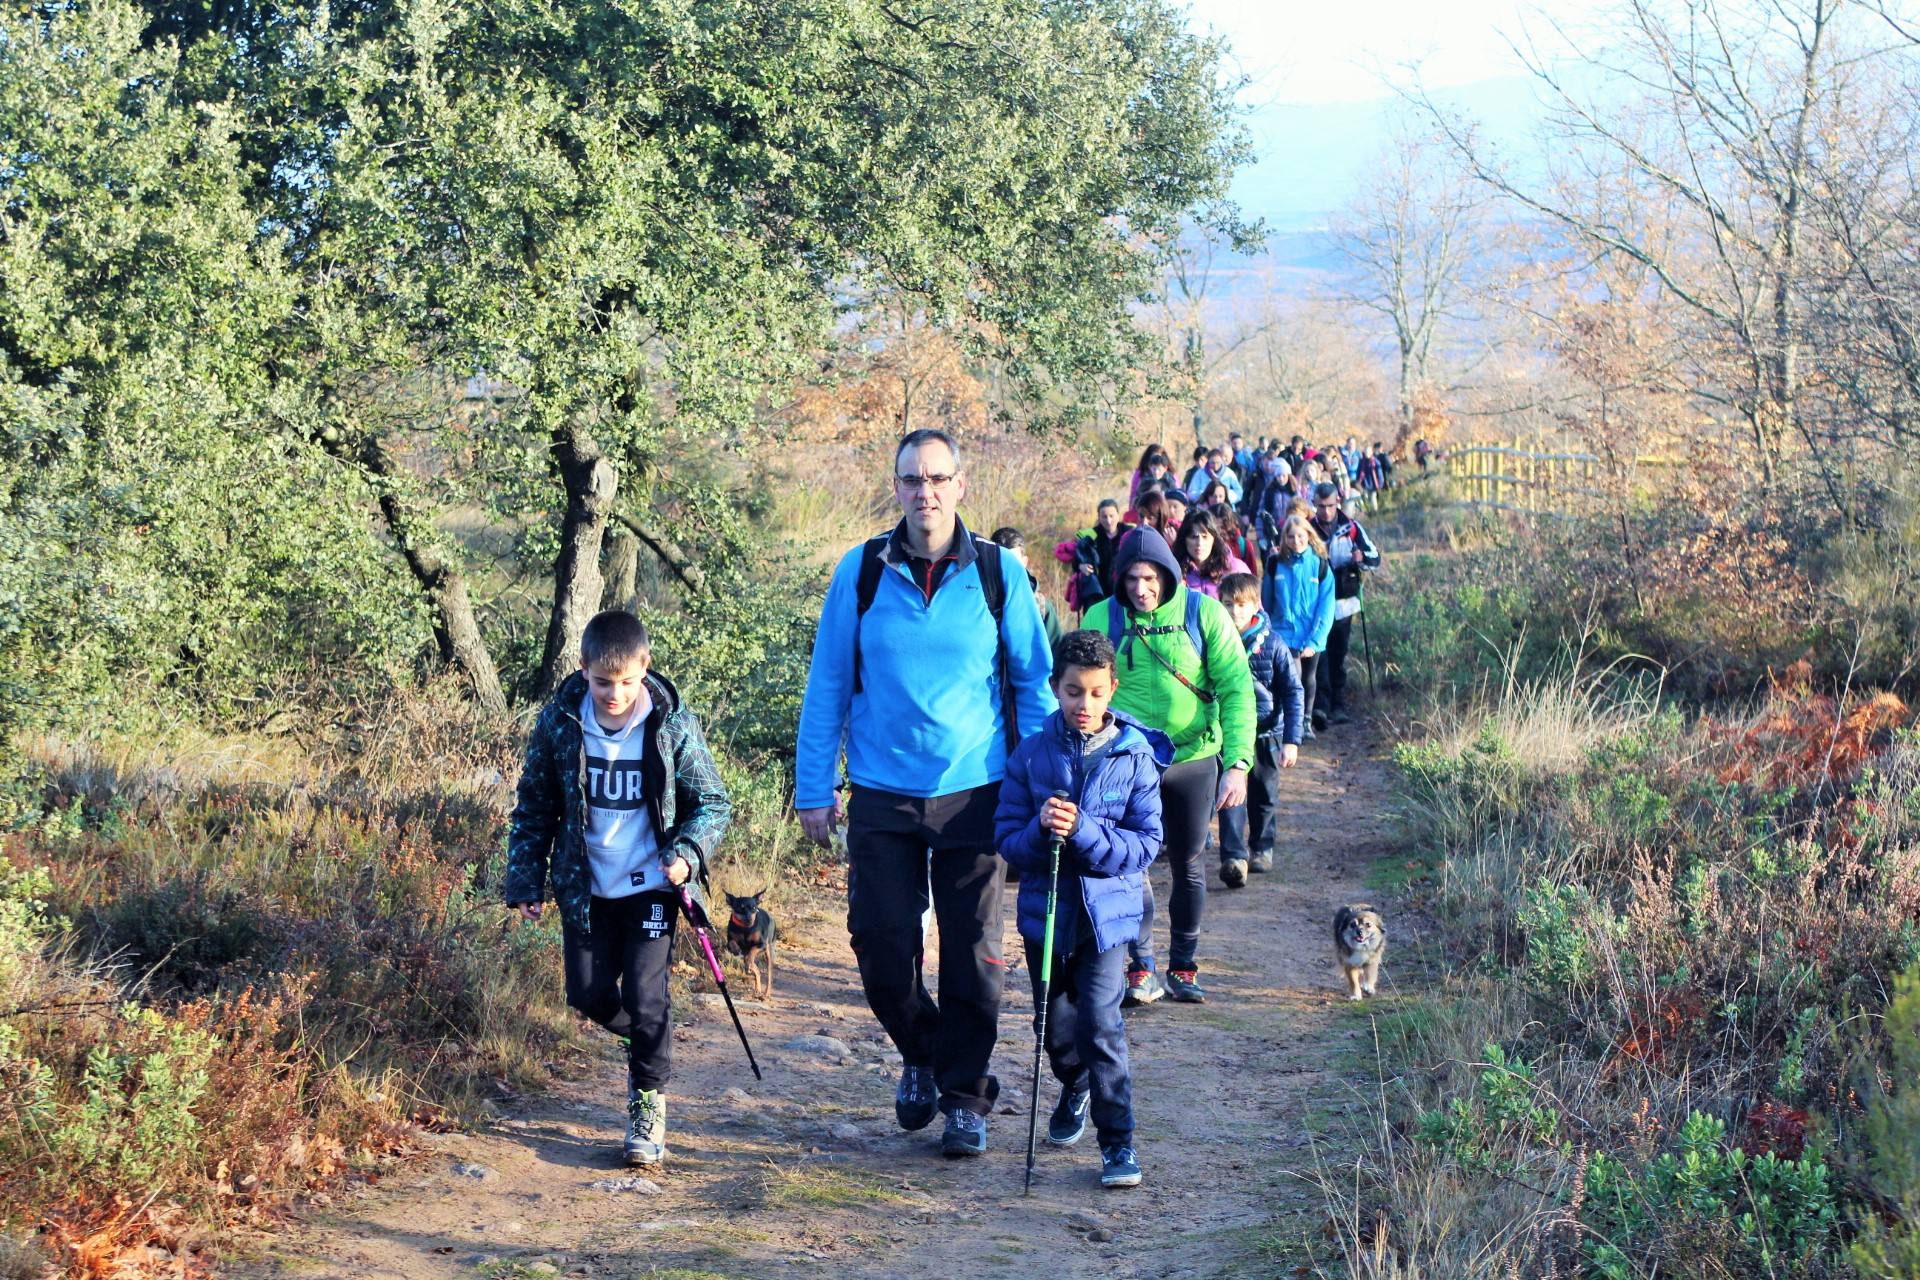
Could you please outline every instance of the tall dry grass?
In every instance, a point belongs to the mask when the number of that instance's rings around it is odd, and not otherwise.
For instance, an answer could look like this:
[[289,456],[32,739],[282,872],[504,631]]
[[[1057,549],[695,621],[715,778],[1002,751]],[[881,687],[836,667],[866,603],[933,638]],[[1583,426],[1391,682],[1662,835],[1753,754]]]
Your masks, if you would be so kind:
[[1831,696],[1789,676],[1752,712],[1690,718],[1659,701],[1657,685],[1612,675],[1580,676],[1575,662],[1555,676],[1489,679],[1481,697],[1427,712],[1421,738],[1398,749],[1409,832],[1436,860],[1423,902],[1436,918],[1441,990],[1381,1018],[1383,1079],[1364,1158],[1323,1182],[1351,1274],[1371,1276],[1848,1276],[1849,1238],[1885,1205],[1863,1190],[1860,1173],[1877,1159],[1865,1085],[1891,1052],[1880,1028],[1895,976],[1920,960],[1920,747],[1891,695]]

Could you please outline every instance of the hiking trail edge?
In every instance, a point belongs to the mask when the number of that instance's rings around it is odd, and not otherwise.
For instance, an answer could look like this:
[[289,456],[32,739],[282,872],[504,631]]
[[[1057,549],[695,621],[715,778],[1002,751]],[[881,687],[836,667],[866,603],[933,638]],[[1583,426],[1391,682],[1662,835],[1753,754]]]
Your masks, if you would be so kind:
[[[1166,1001],[1127,1014],[1143,1186],[1102,1191],[1093,1134],[1065,1151],[1042,1145],[1032,1196],[1021,1195],[1032,1032],[1031,996],[1013,921],[1015,892],[1005,893],[1008,974],[994,1067],[1003,1086],[984,1157],[947,1161],[936,1152],[941,1124],[904,1134],[892,1118],[899,1059],[867,1008],[843,928],[822,927],[783,945],[772,1007],[734,995],[767,1079],[754,1082],[717,993],[676,1009],[675,1077],[668,1087],[668,1162],[632,1169],[620,1163],[625,1071],[610,1036],[586,1076],[504,1104],[499,1118],[472,1132],[425,1136],[433,1151],[383,1180],[227,1259],[221,1273],[253,1280],[308,1278],[435,1280],[533,1276],[911,1277],[937,1275],[1033,1280],[1039,1263],[1049,1279],[1287,1275],[1299,1237],[1272,1231],[1276,1213],[1312,1228],[1327,1217],[1315,1169],[1351,1170],[1354,1154],[1314,1146],[1332,1115],[1360,1110],[1372,1053],[1368,1019],[1345,1000],[1332,961],[1331,920],[1339,904],[1367,899],[1366,873],[1394,839],[1386,804],[1391,773],[1375,726],[1361,718],[1305,746],[1298,768],[1282,775],[1275,869],[1238,890],[1221,889],[1212,867],[1200,958],[1210,1003],[1186,1007]],[[1409,930],[1386,904],[1389,931],[1404,963]],[[1390,953],[1378,1005],[1391,1005],[1397,986]],[[1053,1107],[1057,1087],[1043,1071],[1041,1112]],[[1164,920],[1166,869],[1153,868]]]

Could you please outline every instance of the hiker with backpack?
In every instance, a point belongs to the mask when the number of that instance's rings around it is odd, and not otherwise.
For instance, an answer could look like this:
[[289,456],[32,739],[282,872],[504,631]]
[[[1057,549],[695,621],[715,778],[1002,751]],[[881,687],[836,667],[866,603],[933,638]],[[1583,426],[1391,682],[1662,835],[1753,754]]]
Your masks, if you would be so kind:
[[1113,570],[1121,540],[1133,527],[1122,521],[1120,505],[1114,498],[1104,498],[1099,502],[1094,525],[1077,533],[1072,553],[1076,587],[1074,603],[1082,613],[1114,592]]
[[[894,529],[851,549],[836,566],[825,598],[800,717],[795,770],[795,810],[807,838],[828,845],[843,813],[833,785],[844,742],[847,779],[848,929],[868,1002],[904,1060],[894,1105],[897,1122],[910,1132],[946,1115],[940,1150],[951,1157],[982,1154],[999,1083],[990,1071],[1002,993],[1002,896],[1006,870],[995,851],[994,816],[1008,755],[1022,737],[1037,732],[1056,705],[1049,683],[1052,663],[1037,605],[1023,570],[995,544],[972,534],[957,515],[968,490],[957,445],[946,432],[918,429],[897,445],[892,486],[903,517]],[[922,917],[930,898],[938,924],[940,985],[937,1004],[922,981]]]
[[[1334,577],[1328,564],[1326,548],[1307,516],[1295,514],[1283,526],[1280,542],[1269,563],[1263,594],[1266,611],[1275,635],[1297,656],[1305,706],[1310,709],[1314,705],[1319,665],[1334,618]],[[1316,731],[1310,721],[1301,738],[1312,739]]]
[[1334,619],[1327,638],[1324,662],[1320,665],[1319,704],[1308,704],[1317,729],[1328,723],[1345,723],[1349,718],[1345,705],[1346,674],[1345,665],[1353,619],[1363,608],[1361,584],[1364,573],[1378,568],[1382,557],[1359,521],[1344,510],[1342,495],[1334,485],[1322,484],[1315,492],[1314,529],[1324,544],[1334,579]]
[[1252,574],[1233,574],[1222,582],[1219,598],[1239,632],[1247,653],[1256,701],[1256,764],[1250,772],[1247,804],[1220,812],[1220,880],[1227,889],[1245,886],[1249,872],[1264,873],[1272,870],[1280,770],[1295,768],[1305,719],[1304,693],[1294,655],[1275,634],[1260,604],[1260,581]]
[[1183,1003],[1205,1002],[1196,958],[1206,892],[1205,849],[1213,816],[1218,810],[1245,803],[1248,771],[1254,760],[1255,705],[1246,652],[1226,612],[1217,601],[1184,586],[1181,567],[1159,531],[1141,528],[1123,541],[1116,565],[1116,594],[1089,611],[1082,625],[1106,634],[1117,651],[1120,681],[1113,708],[1171,737],[1176,754],[1161,783],[1166,858],[1173,879],[1167,976],[1163,982],[1156,968],[1153,937],[1154,898],[1148,885],[1139,937],[1130,948],[1127,1004],[1148,1004],[1166,994]]

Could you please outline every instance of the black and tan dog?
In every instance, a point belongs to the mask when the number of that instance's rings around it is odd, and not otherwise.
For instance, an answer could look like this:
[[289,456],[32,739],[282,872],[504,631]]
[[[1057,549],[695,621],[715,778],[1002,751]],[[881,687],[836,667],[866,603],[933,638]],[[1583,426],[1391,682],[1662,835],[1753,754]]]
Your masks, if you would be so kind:
[[[750,896],[725,895],[731,911],[726,931],[728,949],[742,957],[750,987],[757,998],[770,999],[773,987],[773,972],[776,926],[769,912],[759,905],[766,889]],[[765,973],[763,987],[756,969],[755,956],[762,957]]]
[[1360,903],[1340,907],[1334,918],[1335,954],[1348,988],[1348,998],[1354,1002],[1375,994],[1379,971],[1385,954],[1387,939],[1382,918],[1369,904]]

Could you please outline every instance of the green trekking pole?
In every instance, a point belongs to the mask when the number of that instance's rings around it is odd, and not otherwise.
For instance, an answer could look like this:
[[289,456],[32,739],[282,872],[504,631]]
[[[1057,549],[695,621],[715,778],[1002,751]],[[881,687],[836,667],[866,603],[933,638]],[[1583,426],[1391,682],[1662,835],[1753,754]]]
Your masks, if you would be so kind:
[[[1035,1167],[1038,1101],[1053,958],[1057,896],[1063,837],[1054,834],[1049,841],[1050,875],[1043,936],[1043,952],[1037,1003],[1036,1040],[1033,1062],[1029,1125],[1026,1158],[1024,1194],[1030,1195]],[[1064,801],[1070,799],[1066,790],[1055,790],[1052,798]]]

